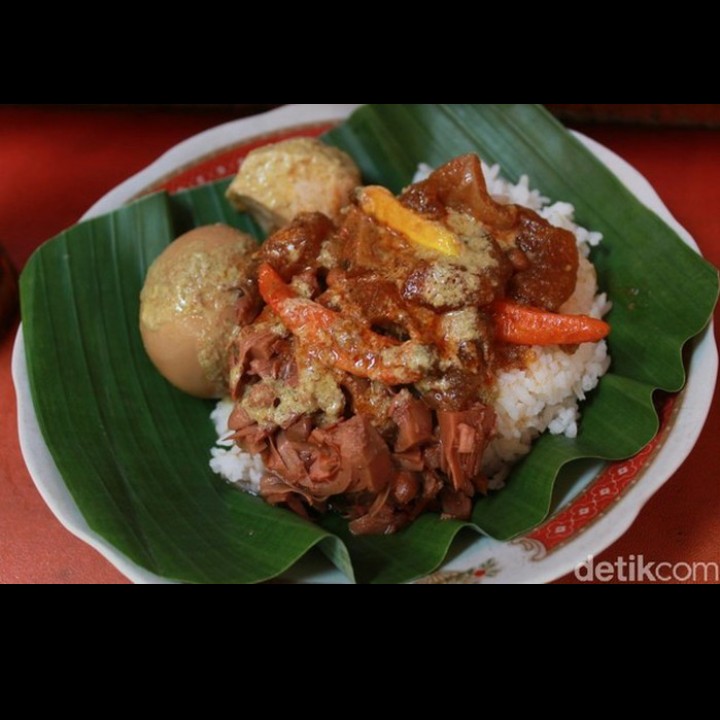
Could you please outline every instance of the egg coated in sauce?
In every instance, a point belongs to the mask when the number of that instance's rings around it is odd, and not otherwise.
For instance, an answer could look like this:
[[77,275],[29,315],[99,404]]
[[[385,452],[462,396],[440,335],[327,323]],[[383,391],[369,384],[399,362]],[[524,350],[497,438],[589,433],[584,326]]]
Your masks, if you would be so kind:
[[252,152],[244,161],[239,173],[230,186],[227,197],[237,210],[250,212],[268,234],[280,229],[303,213],[321,212],[336,222],[341,222],[343,209],[351,203],[354,191],[361,183],[360,171],[354,161],[344,152],[311,138],[297,138],[266,146]]
[[227,226],[215,225],[195,229],[173,242],[151,266],[141,296],[140,328],[146,351],[159,372],[173,385],[187,394],[202,398],[220,398],[227,394],[227,348],[237,325],[237,305],[248,279],[248,268],[258,244],[252,237]]

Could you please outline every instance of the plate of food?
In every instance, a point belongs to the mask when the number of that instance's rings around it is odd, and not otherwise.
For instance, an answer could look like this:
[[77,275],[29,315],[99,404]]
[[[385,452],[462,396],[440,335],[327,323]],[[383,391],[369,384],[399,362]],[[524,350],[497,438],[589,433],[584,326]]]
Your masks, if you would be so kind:
[[717,372],[717,350],[709,321],[718,296],[718,276],[642,177],[617,156],[587,138],[570,133],[536,105],[299,105],[223,126],[185,142],[101,200],[80,223],[45,245],[32,258],[21,278],[22,322],[13,360],[23,455],[39,490],[62,522],[137,582],[430,582],[447,583],[548,582],[567,573],[614,542],[689,454],[705,421]]

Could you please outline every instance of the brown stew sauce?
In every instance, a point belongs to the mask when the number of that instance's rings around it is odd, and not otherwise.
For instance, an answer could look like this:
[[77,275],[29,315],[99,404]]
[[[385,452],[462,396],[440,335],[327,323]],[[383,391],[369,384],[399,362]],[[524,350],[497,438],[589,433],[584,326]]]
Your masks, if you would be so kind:
[[[497,204],[488,194],[478,157],[468,155],[450,162],[425,181],[411,186],[399,197],[404,206],[425,217],[444,223],[459,237],[463,250],[459,257],[445,257],[412,244],[406,237],[379,224],[354,204],[346,210],[340,228],[321,214],[305,214],[271,237],[259,252],[255,262],[269,264],[299,295],[333,311],[354,324],[410,348],[401,361],[424,368],[420,382],[393,387],[337,368],[333,363],[332,332],[290,334],[268,306],[238,333],[231,350],[231,384],[236,407],[231,423],[238,445],[251,452],[261,452],[268,471],[260,492],[266,500],[310,516],[333,509],[344,514],[357,534],[395,533],[428,509],[448,517],[469,519],[474,495],[485,492],[487,483],[481,472],[483,454],[494,433],[494,379],[500,370],[527,364],[531,349],[496,342],[488,306],[502,298],[556,312],[575,291],[579,259],[574,235],[552,226],[529,209]],[[263,307],[249,288],[242,307]],[[394,362],[390,355],[366,356],[366,362]],[[415,359],[412,347],[422,348]]]

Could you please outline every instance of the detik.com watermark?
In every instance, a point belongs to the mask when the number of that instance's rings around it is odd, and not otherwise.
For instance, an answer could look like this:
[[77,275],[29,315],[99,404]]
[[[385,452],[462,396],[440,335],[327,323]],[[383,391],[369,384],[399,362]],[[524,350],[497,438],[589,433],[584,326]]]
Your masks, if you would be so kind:
[[604,583],[617,582],[676,583],[720,583],[720,564],[715,562],[669,562],[647,561],[643,555],[631,555],[627,558],[621,557],[612,562],[608,561],[597,562],[591,555],[586,562],[576,566],[575,577],[582,582],[597,582]]

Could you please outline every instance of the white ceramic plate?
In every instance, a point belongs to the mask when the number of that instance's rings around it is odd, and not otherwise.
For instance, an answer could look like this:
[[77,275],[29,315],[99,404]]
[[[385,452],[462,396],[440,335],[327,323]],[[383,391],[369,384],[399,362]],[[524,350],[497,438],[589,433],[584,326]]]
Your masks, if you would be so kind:
[[[718,355],[712,325],[696,342],[687,387],[679,397],[665,407],[665,427],[650,447],[629,462],[591,468],[567,490],[556,514],[538,530],[512,543],[501,543],[487,539],[478,539],[459,549],[431,582],[484,583],[545,583],[563,576],[591,557],[597,555],[626,533],[649,498],[676,472],[694,447],[709,412],[718,370]],[[181,170],[191,169],[209,158],[248,139],[302,125],[345,119],[359,104],[295,105],[215,128],[178,145],[146,169],[112,191],[90,209],[84,219],[112,211]],[[43,439],[32,404],[21,330],[15,344],[12,369],[17,395],[20,444],[27,466],[41,495],[62,524],[71,532],[96,549],[127,577],[137,583],[163,583],[167,581],[137,566],[88,526],[67,489]],[[690,247],[699,250],[692,237],[678,224],[647,181],[624,160],[589,138],[578,136],[583,143],[646,205],[672,226]],[[303,563],[285,577],[292,582],[348,582],[338,571]]]

